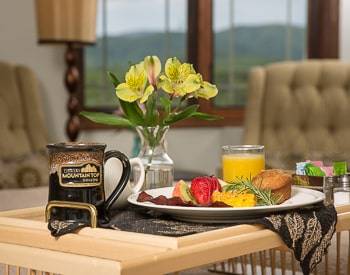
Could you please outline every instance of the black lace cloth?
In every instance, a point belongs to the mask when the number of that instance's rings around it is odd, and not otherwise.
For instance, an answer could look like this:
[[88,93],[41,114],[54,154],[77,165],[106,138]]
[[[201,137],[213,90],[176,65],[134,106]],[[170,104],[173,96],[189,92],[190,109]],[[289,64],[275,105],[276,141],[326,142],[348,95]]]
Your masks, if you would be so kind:
[[[262,225],[278,234],[289,248],[294,251],[295,258],[299,261],[304,274],[309,274],[322,259],[322,257],[326,254],[336,228],[337,218],[337,214],[333,205],[329,206],[319,204],[312,207],[274,214],[269,216],[245,221],[245,223]],[[225,227],[232,226],[232,224],[203,224],[183,222],[174,220],[167,216],[143,209],[131,207],[125,210],[111,213],[112,219],[108,224],[100,224],[101,227],[112,228],[118,230],[133,232],[178,237],[213,230]],[[52,235],[56,237],[69,233],[75,232],[88,224],[63,222],[53,220],[49,222],[48,227]]]
[[51,219],[48,224],[48,228],[50,231],[52,236],[56,237],[57,238],[61,236],[66,234],[75,232],[84,227],[90,226],[89,225],[89,224],[78,222],[66,221],[62,221]]

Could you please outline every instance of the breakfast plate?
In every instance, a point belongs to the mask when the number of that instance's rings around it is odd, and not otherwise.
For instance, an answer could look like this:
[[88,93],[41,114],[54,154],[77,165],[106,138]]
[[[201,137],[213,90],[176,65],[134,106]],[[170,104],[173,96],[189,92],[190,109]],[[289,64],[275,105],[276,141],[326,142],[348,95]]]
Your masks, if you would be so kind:
[[[139,193],[133,194],[128,197],[128,201],[132,204],[137,206],[144,207],[150,210],[154,210],[169,215],[175,219],[189,222],[208,223],[235,223],[246,220],[253,219],[275,212],[289,210],[307,206],[315,204],[324,200],[325,197],[323,193],[315,190],[294,186],[293,185],[291,198],[281,204],[277,205],[246,207],[197,207],[179,206],[159,205],[149,202],[138,202],[137,200]],[[152,189],[144,191],[148,194],[154,197],[163,195],[169,198],[172,196],[173,187],[165,187],[163,188]]]

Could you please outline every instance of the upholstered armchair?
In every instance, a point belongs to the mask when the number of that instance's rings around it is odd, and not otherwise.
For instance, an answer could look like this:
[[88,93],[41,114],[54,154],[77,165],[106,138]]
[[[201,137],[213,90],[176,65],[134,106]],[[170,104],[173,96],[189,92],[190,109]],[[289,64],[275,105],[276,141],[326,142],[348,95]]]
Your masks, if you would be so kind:
[[244,139],[244,144],[264,144],[266,149],[266,162],[268,167],[276,167],[294,169],[295,162],[307,159],[340,160],[346,160],[350,163],[350,65],[336,60],[307,60],[299,62],[284,62],[253,68],[250,74],[248,102],[246,113]]
[[22,66],[18,66],[3,62],[0,62],[0,189],[5,188],[28,187],[47,184],[47,158],[45,152],[45,147],[47,143],[47,132],[44,123],[44,115],[40,101],[38,90],[38,82],[34,74],[29,68]]

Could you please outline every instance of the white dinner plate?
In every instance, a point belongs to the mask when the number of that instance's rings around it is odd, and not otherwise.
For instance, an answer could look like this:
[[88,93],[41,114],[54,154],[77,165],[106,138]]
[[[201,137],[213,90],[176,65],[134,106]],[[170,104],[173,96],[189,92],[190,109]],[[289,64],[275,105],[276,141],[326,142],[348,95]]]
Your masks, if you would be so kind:
[[[231,222],[235,223],[242,221],[256,218],[265,214],[298,208],[314,204],[324,200],[324,193],[315,190],[293,186],[291,198],[279,205],[267,206],[245,207],[238,207],[234,208],[230,207],[193,207],[177,206],[159,205],[149,202],[138,202],[137,199],[139,193],[130,195],[128,200],[131,204],[143,207],[163,213],[167,214],[178,220],[193,222],[208,223],[227,223]],[[169,198],[172,196],[173,187],[164,187],[166,188],[161,188],[146,190],[145,192],[154,197],[163,195]]]

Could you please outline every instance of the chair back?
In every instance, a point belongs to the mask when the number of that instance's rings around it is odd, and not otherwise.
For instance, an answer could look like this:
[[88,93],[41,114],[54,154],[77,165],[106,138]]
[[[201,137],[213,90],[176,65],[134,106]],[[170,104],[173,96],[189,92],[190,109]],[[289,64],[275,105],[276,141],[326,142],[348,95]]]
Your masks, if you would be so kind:
[[350,64],[343,63],[337,60],[307,60],[298,62],[283,62],[272,64],[262,67],[256,67],[250,72],[248,101],[246,112],[244,144],[264,144],[266,149],[267,165],[293,169],[296,161],[301,161],[307,159],[342,160],[350,161]]
[[28,67],[15,65],[4,62],[0,62],[0,150],[0,158],[2,159],[19,157],[28,154],[45,149],[48,140],[47,135],[47,130],[44,123],[44,115],[39,96],[38,82],[33,72]]

